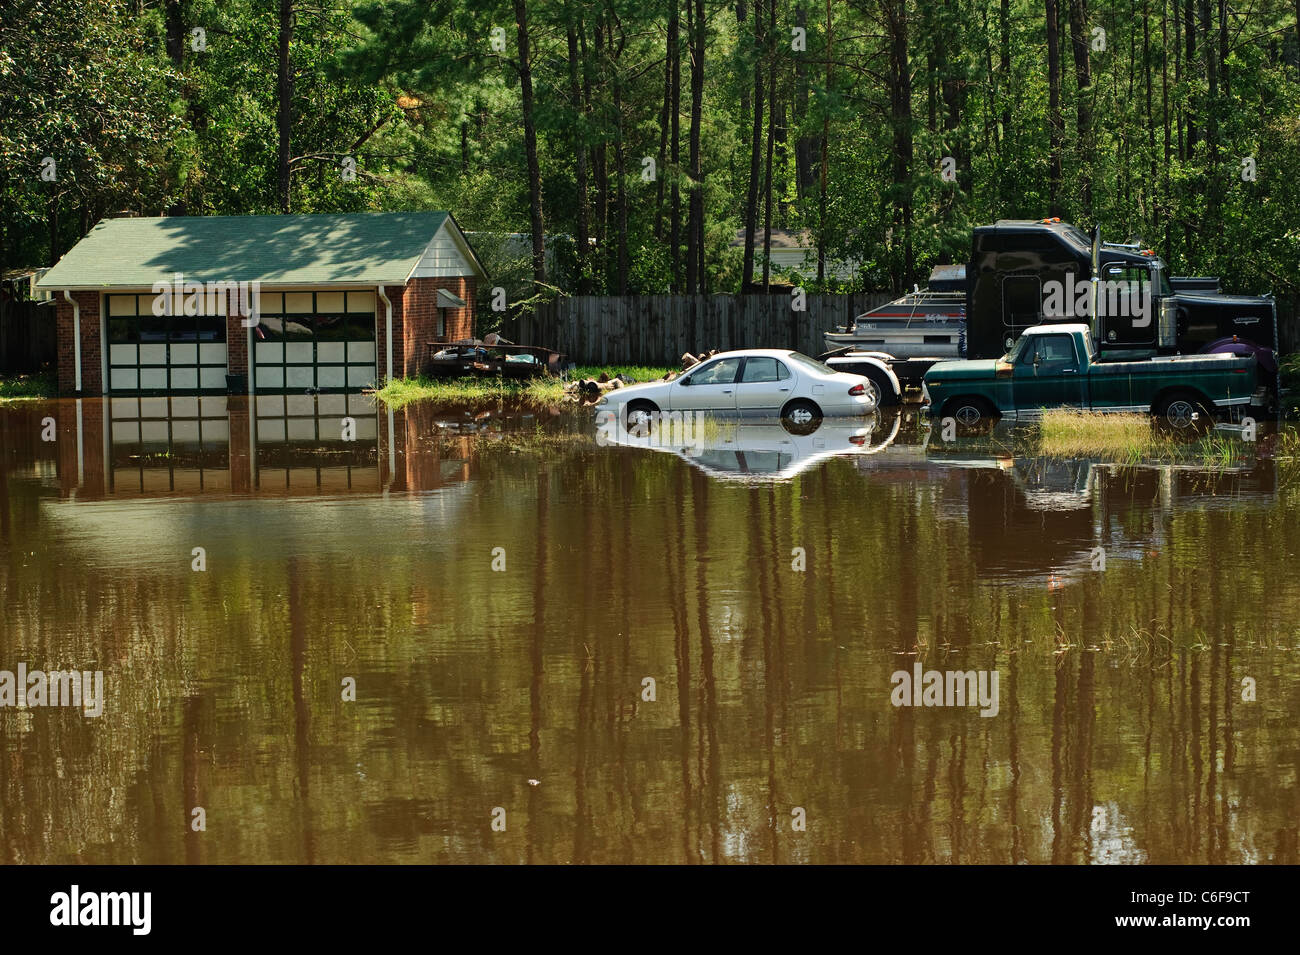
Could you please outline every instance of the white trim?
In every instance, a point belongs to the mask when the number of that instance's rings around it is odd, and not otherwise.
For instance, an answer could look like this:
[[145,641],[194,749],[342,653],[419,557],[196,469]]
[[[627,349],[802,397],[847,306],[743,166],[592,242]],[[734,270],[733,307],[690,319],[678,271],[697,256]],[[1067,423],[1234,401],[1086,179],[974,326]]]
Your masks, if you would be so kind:
[[392,380],[393,374],[393,306],[386,293],[384,284],[380,284],[376,287],[379,298],[384,302],[386,315],[386,371],[385,384]]
[[74,390],[79,397],[82,389],[82,382],[80,326],[80,312],[79,305],[71,296],[69,290],[64,289],[64,299],[73,306],[75,381]]

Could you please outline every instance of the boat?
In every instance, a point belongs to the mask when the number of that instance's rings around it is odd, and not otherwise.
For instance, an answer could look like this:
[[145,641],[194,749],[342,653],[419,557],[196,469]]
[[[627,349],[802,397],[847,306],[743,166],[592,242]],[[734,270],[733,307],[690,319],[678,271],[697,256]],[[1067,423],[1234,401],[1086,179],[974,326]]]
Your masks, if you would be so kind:
[[857,316],[850,323],[824,335],[827,351],[849,348],[859,351],[880,352],[896,358],[960,358],[965,356],[966,303],[964,265],[935,266],[925,290],[917,288],[892,301]]

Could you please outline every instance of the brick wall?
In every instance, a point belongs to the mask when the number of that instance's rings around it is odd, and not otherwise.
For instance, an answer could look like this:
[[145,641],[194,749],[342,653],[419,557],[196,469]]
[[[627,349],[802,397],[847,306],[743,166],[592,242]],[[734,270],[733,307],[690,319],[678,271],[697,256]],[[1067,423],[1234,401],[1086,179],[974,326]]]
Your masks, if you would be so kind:
[[[473,335],[476,282],[474,277],[454,277],[450,278],[416,278],[409,281],[404,297],[402,338],[404,346],[401,374],[408,376],[418,375],[427,358],[429,342],[442,341],[450,342],[469,338]],[[465,309],[445,309],[446,326],[442,335],[438,334],[439,309],[437,305],[437,291],[440,287],[466,301]],[[395,361],[395,374],[399,373]]]
[[243,316],[237,312],[226,318],[227,358],[227,373],[232,374],[248,374],[248,331],[242,326]]
[[[99,309],[100,297],[97,292],[72,292],[72,296],[80,308],[81,349],[82,353],[82,392],[86,395],[99,395],[103,393],[101,361],[101,335]],[[57,376],[59,394],[70,395],[75,392],[75,352],[73,306],[64,299],[61,293],[56,293]]]
[[[419,374],[428,354],[427,343],[435,341],[456,341],[473,337],[475,310],[476,281],[474,277],[414,278],[404,287],[387,288],[386,293],[393,304],[394,377],[413,377]],[[382,379],[386,369],[386,347],[385,308],[381,299],[376,299],[376,342],[379,374]],[[437,291],[440,287],[466,301],[466,308],[445,310],[446,326],[444,335],[438,336]]]

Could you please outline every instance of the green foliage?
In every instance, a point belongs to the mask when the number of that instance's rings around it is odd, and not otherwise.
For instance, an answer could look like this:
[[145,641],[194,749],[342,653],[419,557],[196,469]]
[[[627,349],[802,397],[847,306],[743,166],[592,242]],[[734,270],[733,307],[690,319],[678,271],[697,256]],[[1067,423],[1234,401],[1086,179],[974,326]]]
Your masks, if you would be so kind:
[[[745,271],[736,236],[746,225],[757,71],[763,92],[756,228],[761,251],[763,223],[799,234],[845,271],[818,282],[815,265],[777,276],[815,289],[904,287],[923,279],[933,263],[963,260],[973,223],[1056,214],[1119,239],[1139,236],[1166,256],[1174,273],[1221,274],[1229,290],[1300,292],[1300,49],[1292,0],[1268,0],[1232,14],[1226,59],[1219,61],[1217,7],[1208,25],[1195,21],[1196,57],[1186,61],[1181,5],[1169,0],[1093,0],[1087,11],[1090,83],[1082,89],[1075,70],[1067,3],[1060,14],[1060,192],[1052,198],[1046,36],[1042,4],[1010,0],[1004,46],[1001,0],[963,0],[937,5],[897,0],[831,5],[777,0],[772,32],[768,4],[709,4],[700,124],[706,289],[735,292]],[[240,214],[277,211],[277,5],[260,0],[180,0],[142,4],[108,0],[14,0],[0,23],[0,91],[6,110],[0,141],[0,266],[45,264],[101,217],[116,214]],[[529,197],[514,3],[347,0],[333,5],[294,3],[291,210],[447,208],[473,233],[528,234]],[[548,264],[548,281],[564,290],[680,291],[686,255],[691,59],[683,0],[537,0],[527,5],[544,221],[549,244],[565,247]],[[669,17],[678,13],[678,152],[674,162],[666,102]],[[531,261],[514,248],[491,264],[516,301],[531,291]],[[167,51],[167,10],[179,10],[186,31],[180,57]],[[582,258],[575,243],[584,198],[592,244]],[[679,193],[678,247],[670,243],[673,186]],[[55,184],[38,179],[45,155],[59,162]],[[770,213],[765,204],[768,133],[773,139]],[[206,50],[190,49],[191,27],[206,30]],[[806,29],[806,48],[792,49],[792,24]],[[339,172],[345,155],[358,163],[355,181]],[[906,73],[894,60],[905,25]],[[955,182],[941,176],[946,157],[955,161]],[[1246,158],[1258,169],[1253,182],[1240,176]],[[586,166],[586,192],[579,191],[578,155]],[[1091,112],[1090,128],[1080,126],[1080,104]],[[823,136],[826,144],[826,189],[821,188]],[[1212,88],[1205,51],[1216,61]],[[579,55],[570,63],[570,29]]]

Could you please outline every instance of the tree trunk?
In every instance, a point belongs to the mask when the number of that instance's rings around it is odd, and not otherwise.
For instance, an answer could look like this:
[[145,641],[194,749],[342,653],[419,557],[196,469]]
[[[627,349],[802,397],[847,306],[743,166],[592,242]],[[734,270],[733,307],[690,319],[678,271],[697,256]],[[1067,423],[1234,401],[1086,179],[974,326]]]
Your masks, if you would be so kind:
[[[1185,38],[1185,60],[1186,72],[1190,80],[1192,75],[1195,61],[1195,27],[1193,11],[1193,0],[1185,0],[1183,14]],[[1187,127],[1186,153],[1185,158],[1190,159],[1193,153],[1197,137],[1195,118],[1198,111],[1193,98],[1187,110],[1186,129]]]
[[1079,159],[1080,190],[1083,206],[1082,211],[1090,222],[1092,218],[1092,172],[1093,152],[1091,138],[1091,77],[1089,57],[1089,31],[1087,25],[1087,13],[1086,0],[1070,0],[1070,29],[1075,69],[1077,121],[1076,134]]
[[521,95],[524,128],[525,150],[529,190],[530,217],[534,282],[538,289],[546,282],[545,247],[540,176],[534,109],[526,2],[522,0],[513,0],[517,28]]
[[692,32],[691,107],[689,138],[689,155],[691,182],[689,201],[688,252],[686,281],[688,294],[701,294],[705,289],[704,264],[704,177],[702,168],[701,145],[703,90],[705,62],[706,22],[703,0],[693,0]]
[[[910,177],[913,152],[911,97],[912,93],[908,44],[906,0],[886,0],[885,8],[890,49],[890,80],[893,151],[893,182],[896,210],[895,223],[902,237],[902,262],[893,256],[892,280],[895,292],[900,291],[910,279],[914,271],[913,250],[911,233],[913,212]],[[894,243],[899,241],[896,233]]]
[[[774,148],[777,119],[775,82],[776,74],[776,58],[774,49],[769,49],[768,78],[767,96],[769,113],[766,149],[766,168],[764,184],[764,249],[763,284],[765,293],[770,283],[770,254],[771,246]],[[774,44],[776,25],[776,0],[769,0],[770,20],[768,34],[769,47]]]
[[755,236],[757,225],[760,168],[762,145],[763,105],[762,61],[763,37],[762,0],[755,0],[753,11],[754,22],[753,29],[754,48],[751,149],[744,222],[743,274],[741,288],[742,293],[750,290],[753,284],[755,257]]
[[616,21],[611,12],[608,42],[610,47],[615,119],[615,150],[617,206],[618,210],[616,223],[617,227],[615,285],[619,296],[627,294],[629,269],[627,192],[626,181],[626,157],[620,61],[624,40],[621,35],[616,47],[614,37]]
[[825,10],[826,16],[826,36],[825,65],[826,101],[823,105],[823,119],[820,155],[820,185],[818,227],[818,283],[824,283],[826,272],[827,201],[829,148],[829,100],[833,77],[832,67],[833,29],[831,0],[826,0]]
[[577,38],[580,22],[572,7],[569,8],[566,26],[570,102],[574,111],[575,121],[573,136],[577,199],[576,220],[576,244],[577,292],[581,295],[591,295],[589,268],[589,202],[587,174],[587,149],[584,136],[586,117],[579,77],[579,50]]
[[680,173],[680,101],[681,77],[679,23],[679,14],[677,0],[673,0],[668,32],[668,42],[672,64],[672,102],[670,122],[671,158],[672,179],[670,203],[670,235],[672,282],[672,292],[679,293],[682,288],[682,277],[680,257],[680,244],[681,210],[679,181]]
[[291,182],[290,175],[293,81],[292,65],[290,59],[290,47],[294,26],[293,0],[280,0],[279,10],[278,65],[277,89],[278,105],[277,117],[278,147],[278,164],[277,185],[281,213],[290,213],[290,194]]
[[1048,123],[1049,127],[1049,211],[1052,216],[1060,215],[1060,197],[1062,177],[1061,152],[1063,122],[1061,117],[1060,98],[1061,70],[1059,43],[1059,28],[1057,0],[1045,0],[1049,85]]

